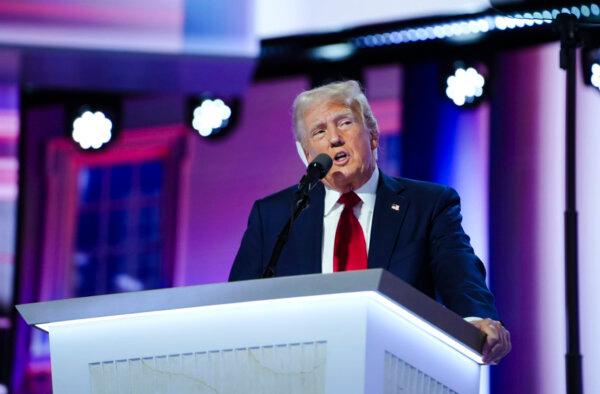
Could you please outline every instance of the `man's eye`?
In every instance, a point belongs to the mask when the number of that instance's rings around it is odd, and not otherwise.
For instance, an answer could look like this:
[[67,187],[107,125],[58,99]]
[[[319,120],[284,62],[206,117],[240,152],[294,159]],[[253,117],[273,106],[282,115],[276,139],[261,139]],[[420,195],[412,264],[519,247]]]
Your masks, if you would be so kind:
[[313,131],[313,136],[316,136],[325,132],[326,131],[322,129],[318,129],[318,130]]
[[341,126],[347,126],[352,124],[353,123],[351,119],[346,119],[341,122]]

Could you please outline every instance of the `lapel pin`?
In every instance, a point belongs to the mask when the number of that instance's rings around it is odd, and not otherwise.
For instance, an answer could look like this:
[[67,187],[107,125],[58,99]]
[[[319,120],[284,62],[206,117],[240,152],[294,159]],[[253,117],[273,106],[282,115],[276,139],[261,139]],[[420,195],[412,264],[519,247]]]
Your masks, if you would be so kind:
[[399,211],[400,210],[400,206],[397,204],[392,204],[391,207],[391,209],[395,211]]

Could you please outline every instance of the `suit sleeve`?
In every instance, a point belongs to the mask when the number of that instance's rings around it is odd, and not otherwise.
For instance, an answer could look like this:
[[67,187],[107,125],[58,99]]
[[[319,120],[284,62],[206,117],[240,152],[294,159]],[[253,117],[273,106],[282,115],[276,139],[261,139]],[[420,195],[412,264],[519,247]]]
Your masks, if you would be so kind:
[[443,304],[463,317],[474,316],[499,320],[493,296],[486,286],[485,279],[486,272],[484,266],[471,247],[469,238],[465,233],[461,225],[462,217],[460,210],[460,199],[456,191],[451,188],[446,187],[438,198],[434,209],[431,227],[431,239],[430,246],[432,270],[437,294]]
[[258,200],[253,206],[248,220],[248,224],[242,239],[240,247],[234,261],[229,277],[229,281],[236,281],[260,278],[262,274],[263,264],[262,220]]

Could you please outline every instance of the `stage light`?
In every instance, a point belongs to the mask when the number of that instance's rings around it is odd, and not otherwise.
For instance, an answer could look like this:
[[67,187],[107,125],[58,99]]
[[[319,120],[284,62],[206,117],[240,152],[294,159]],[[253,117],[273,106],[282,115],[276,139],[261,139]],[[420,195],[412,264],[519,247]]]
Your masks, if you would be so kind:
[[73,122],[72,139],[79,144],[82,149],[92,149],[96,150],[100,148],[111,140],[113,124],[111,120],[106,117],[105,114],[99,111],[93,112],[88,110],[84,112]]
[[448,77],[446,81],[446,95],[458,106],[462,106],[466,104],[472,104],[483,95],[483,88],[485,84],[485,79],[474,67],[464,68],[460,67],[455,70],[454,74]]
[[589,17],[590,15],[590,8],[588,6],[584,5],[581,8],[581,14],[585,17]]
[[600,89],[600,64],[598,63],[594,63],[591,67],[591,76],[590,80],[592,85],[599,89]]
[[[354,54],[355,50],[354,44],[346,43],[342,43],[338,44],[334,44],[317,47],[312,50],[312,57],[322,60],[333,61],[337,61],[345,59],[349,57]],[[392,33],[387,33],[380,38],[387,42],[393,42]]]
[[425,41],[449,39],[456,40],[471,39],[488,32],[528,28],[537,28],[542,25],[550,24],[562,13],[573,14],[577,19],[588,18],[598,18],[600,14],[600,6],[594,2],[577,6],[543,9],[522,13],[508,13],[504,15],[486,15],[470,18],[409,27],[391,32],[357,36],[352,39],[353,44],[358,48],[366,48],[396,45]]
[[221,132],[229,123],[232,114],[232,110],[222,99],[205,99],[193,111],[192,127],[202,136],[205,137],[213,136]]
[[600,47],[584,46],[581,50],[580,54],[582,59],[580,61],[583,78],[585,85],[593,87],[600,90]]

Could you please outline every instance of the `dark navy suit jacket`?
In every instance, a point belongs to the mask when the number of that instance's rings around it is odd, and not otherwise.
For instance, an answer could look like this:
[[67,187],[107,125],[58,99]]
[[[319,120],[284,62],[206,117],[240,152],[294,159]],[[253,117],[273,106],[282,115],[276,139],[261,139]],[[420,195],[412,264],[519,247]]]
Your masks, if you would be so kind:
[[[460,200],[458,194],[451,188],[437,184],[387,176],[380,172],[372,223],[370,244],[368,256],[368,268],[384,268],[463,317],[474,316],[499,320],[492,295],[485,285],[485,267],[474,253],[467,236],[461,226]],[[260,278],[263,270],[267,264],[279,233],[290,216],[296,187],[294,186],[255,202],[250,215],[247,227],[229,277],[230,281]],[[321,273],[324,205],[325,189],[320,182],[311,192],[311,204],[301,215],[295,223],[277,266],[277,276]]]

